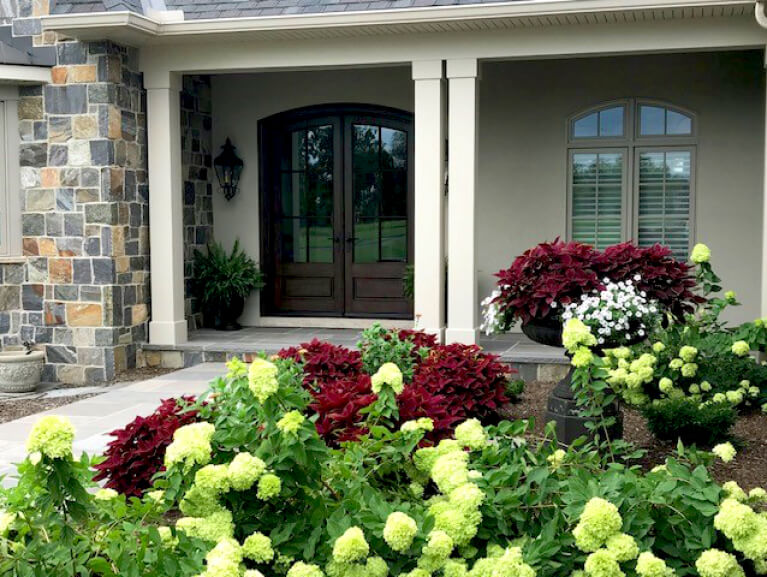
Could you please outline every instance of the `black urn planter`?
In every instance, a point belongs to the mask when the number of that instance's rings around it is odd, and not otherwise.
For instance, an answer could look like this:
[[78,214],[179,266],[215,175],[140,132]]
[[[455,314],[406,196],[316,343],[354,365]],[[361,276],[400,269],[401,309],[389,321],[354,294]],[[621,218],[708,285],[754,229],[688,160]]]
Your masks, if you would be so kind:
[[244,309],[245,299],[239,295],[235,295],[226,303],[220,303],[215,307],[211,307],[210,311],[213,321],[213,328],[217,330],[226,331],[233,331],[240,330],[242,327],[237,321],[242,314]]
[[[545,418],[545,422],[554,421],[558,440],[561,444],[570,445],[577,439],[581,437],[591,438],[593,434],[585,425],[590,419],[581,415],[575,399],[571,384],[574,367],[570,366],[568,373],[564,378],[560,380],[549,396]],[[522,325],[522,332],[533,341],[547,346],[562,347],[562,324],[558,321],[532,321]],[[605,417],[615,417],[615,424],[611,426],[607,432],[611,440],[621,438],[623,430],[622,414],[616,401],[605,409]]]

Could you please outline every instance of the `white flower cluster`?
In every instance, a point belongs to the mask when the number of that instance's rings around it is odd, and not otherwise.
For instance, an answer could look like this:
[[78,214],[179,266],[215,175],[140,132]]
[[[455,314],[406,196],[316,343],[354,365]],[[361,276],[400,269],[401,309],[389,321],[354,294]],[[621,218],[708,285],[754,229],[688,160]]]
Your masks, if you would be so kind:
[[483,320],[481,324],[480,329],[488,335],[503,332],[509,328],[505,326],[504,319],[500,309],[500,303],[494,301],[501,293],[500,288],[495,288],[490,295],[481,302]]
[[562,314],[563,322],[575,317],[591,328],[597,339],[598,344],[626,344],[636,337],[645,337],[652,325],[657,321],[659,315],[657,303],[648,299],[645,291],[638,291],[634,283],[642,279],[636,274],[633,280],[620,281],[615,283],[606,278],[603,280],[604,290],[582,295],[580,302],[574,302],[566,305]]

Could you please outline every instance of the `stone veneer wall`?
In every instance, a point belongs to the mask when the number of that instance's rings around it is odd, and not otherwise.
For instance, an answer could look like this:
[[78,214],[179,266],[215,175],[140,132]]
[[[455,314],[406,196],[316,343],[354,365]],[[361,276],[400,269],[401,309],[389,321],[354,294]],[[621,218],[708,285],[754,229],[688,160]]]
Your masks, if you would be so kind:
[[194,296],[193,279],[193,256],[196,249],[204,250],[208,242],[213,241],[212,181],[214,177],[212,165],[212,118],[211,85],[209,76],[184,76],[181,97],[181,125],[184,208],[183,220],[184,230],[185,314],[188,320],[190,331],[203,325],[197,300]]
[[20,0],[14,27],[34,35],[35,44],[55,43],[57,52],[57,66],[53,68],[51,85],[21,87],[19,107],[21,146],[23,261],[0,265],[0,332],[4,345],[30,340],[45,348],[47,361],[43,380],[71,382],[96,382],[111,379],[117,371],[135,365],[137,345],[146,341],[149,291],[148,193],[146,163],[145,96],[137,63],[137,51],[106,42],[84,43],[40,35],[38,15],[47,11],[47,1]]

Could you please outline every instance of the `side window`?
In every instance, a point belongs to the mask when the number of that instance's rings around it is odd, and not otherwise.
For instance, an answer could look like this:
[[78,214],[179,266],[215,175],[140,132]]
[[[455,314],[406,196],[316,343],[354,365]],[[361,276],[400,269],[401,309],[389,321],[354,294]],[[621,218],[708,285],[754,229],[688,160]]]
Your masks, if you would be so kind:
[[600,249],[630,239],[645,247],[658,243],[669,246],[677,258],[685,260],[693,240],[694,219],[695,119],[693,115],[671,106],[648,101],[631,100],[609,103],[576,115],[568,119],[568,235],[570,239],[590,244]]

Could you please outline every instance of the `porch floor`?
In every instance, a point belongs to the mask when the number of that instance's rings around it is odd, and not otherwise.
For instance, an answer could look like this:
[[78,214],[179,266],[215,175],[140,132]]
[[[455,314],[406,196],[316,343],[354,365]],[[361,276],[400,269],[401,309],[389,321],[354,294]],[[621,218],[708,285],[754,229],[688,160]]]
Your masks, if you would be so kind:
[[[316,338],[349,347],[355,347],[361,333],[359,329],[249,327],[248,327],[238,331],[218,331],[210,329],[202,329],[191,332],[187,343],[173,346],[148,344],[143,346],[145,351],[183,351],[187,357],[189,353],[200,353],[201,358],[203,353],[222,353],[237,354],[259,352],[274,353],[283,348],[298,345]],[[538,344],[519,333],[480,337],[480,344],[486,351],[500,356],[502,361],[515,364],[530,363],[564,364],[568,362],[562,349]]]

